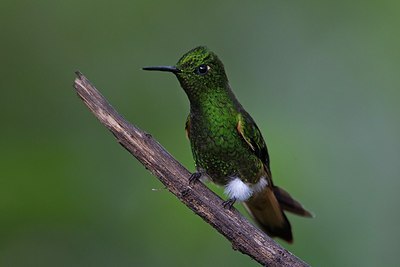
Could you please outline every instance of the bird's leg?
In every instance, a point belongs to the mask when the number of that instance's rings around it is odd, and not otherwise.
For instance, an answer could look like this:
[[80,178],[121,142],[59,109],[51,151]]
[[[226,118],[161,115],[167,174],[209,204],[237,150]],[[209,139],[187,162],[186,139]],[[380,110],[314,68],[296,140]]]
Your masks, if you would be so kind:
[[236,198],[231,198],[227,200],[222,203],[222,204],[225,209],[229,209],[230,210],[236,201]]
[[197,171],[191,174],[189,178],[189,187],[182,191],[181,193],[182,197],[185,197],[189,193],[191,189],[190,185],[192,185],[198,181],[198,180],[202,180],[200,181],[204,182],[203,179],[206,179],[205,172],[201,170],[197,170]]
[[194,174],[193,172],[189,178],[189,183],[190,185],[195,183],[200,179],[203,174],[204,173],[198,172],[194,172]]

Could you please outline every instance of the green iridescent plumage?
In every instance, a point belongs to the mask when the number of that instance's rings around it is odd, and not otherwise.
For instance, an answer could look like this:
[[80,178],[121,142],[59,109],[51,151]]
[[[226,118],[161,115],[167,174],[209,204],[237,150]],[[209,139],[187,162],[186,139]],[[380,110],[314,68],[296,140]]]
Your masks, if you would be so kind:
[[144,70],[154,70],[174,72],[190,101],[190,112],[186,122],[186,130],[191,146],[198,173],[192,177],[204,175],[214,182],[225,187],[225,191],[231,199],[229,203],[233,203],[237,199],[243,201],[246,207],[264,231],[273,236],[278,236],[289,242],[292,241],[291,227],[282,209],[304,216],[312,215],[307,211],[285,191],[273,185],[267,148],[260,131],[255,122],[238,101],[231,90],[223,65],[218,56],[203,46],[194,49],[184,54],[175,66],[148,67]]
[[[178,62],[176,66],[181,72],[177,76],[190,101],[190,112],[187,126],[188,134],[197,168],[204,170],[215,183],[225,185],[231,176],[240,176],[245,182],[254,183],[258,182],[263,168],[263,162],[249,147],[237,130],[240,115],[248,116],[231,91],[228,82],[222,63],[215,54],[203,47],[198,47],[184,55]],[[207,73],[214,73],[211,75],[202,75],[197,73],[197,68],[201,65],[206,65],[209,69]],[[257,141],[263,141],[258,146],[262,148],[268,158],[267,150],[260,133],[253,134],[261,136]],[[244,123],[247,129],[254,128],[248,123]],[[253,121],[249,117],[246,121]],[[247,134],[252,130],[246,130]]]

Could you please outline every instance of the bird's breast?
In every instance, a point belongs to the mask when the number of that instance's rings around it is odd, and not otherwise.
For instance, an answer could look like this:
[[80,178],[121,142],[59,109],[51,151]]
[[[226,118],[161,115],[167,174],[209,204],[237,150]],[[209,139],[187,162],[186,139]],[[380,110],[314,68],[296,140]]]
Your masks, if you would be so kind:
[[236,115],[229,116],[226,114],[218,114],[213,116],[208,116],[199,117],[191,115],[190,120],[190,132],[189,137],[191,144],[193,154],[197,167],[205,170],[212,180],[216,183],[225,185],[229,181],[230,177],[241,175],[253,181],[255,173],[259,172],[258,160],[251,152],[248,147],[237,132],[236,125],[237,127]]

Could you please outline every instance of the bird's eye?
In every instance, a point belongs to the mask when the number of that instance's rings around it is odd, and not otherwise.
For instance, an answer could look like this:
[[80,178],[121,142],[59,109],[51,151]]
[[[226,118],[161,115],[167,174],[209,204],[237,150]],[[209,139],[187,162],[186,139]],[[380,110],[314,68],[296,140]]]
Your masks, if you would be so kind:
[[204,64],[201,65],[196,68],[196,73],[200,75],[204,75],[209,71],[210,67],[208,65]]

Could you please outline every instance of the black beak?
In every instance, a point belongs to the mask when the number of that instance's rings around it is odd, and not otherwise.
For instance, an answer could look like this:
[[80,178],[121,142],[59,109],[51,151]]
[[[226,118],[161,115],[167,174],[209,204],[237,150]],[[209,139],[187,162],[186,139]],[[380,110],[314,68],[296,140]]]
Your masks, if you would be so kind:
[[182,71],[174,66],[152,66],[150,67],[145,67],[141,68],[144,70],[153,71],[158,71],[171,72],[175,74],[176,74]]

